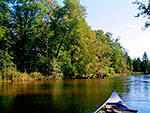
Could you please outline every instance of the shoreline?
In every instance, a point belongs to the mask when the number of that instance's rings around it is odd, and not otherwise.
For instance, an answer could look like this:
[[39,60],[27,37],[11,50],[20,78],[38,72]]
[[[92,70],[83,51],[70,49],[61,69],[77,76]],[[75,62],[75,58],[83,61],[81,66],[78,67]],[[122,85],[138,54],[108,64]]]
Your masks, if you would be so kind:
[[103,74],[100,76],[93,76],[95,75],[90,76],[78,77],[80,76],[74,77],[66,78],[61,75],[60,77],[60,75],[56,76],[56,75],[45,76],[38,72],[34,72],[30,73],[29,74],[25,72],[23,73],[17,71],[11,70],[7,71],[0,71],[0,82],[17,82],[32,81],[39,81],[54,80],[58,80],[73,79],[100,79],[113,78],[122,77],[136,75],[141,75],[144,73],[140,72],[133,72],[127,73],[117,74],[111,75],[107,74]]

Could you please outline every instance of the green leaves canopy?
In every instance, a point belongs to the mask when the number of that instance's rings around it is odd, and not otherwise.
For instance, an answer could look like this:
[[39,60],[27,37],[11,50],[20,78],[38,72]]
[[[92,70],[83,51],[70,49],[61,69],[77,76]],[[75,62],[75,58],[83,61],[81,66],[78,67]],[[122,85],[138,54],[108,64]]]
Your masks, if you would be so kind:
[[0,69],[11,67],[15,67],[20,71],[25,72],[23,71],[32,72],[37,71],[42,73],[45,75],[52,75],[59,76],[67,78],[78,77],[91,77],[98,76],[104,74],[109,74],[122,73],[129,69],[129,65],[127,60],[128,56],[119,42],[112,37],[112,33],[105,33],[101,30],[94,31],[87,25],[85,17],[86,17],[86,11],[85,7],[81,5],[79,0],[64,0],[64,5],[62,6],[59,5],[56,0],[2,0],[0,3],[0,10],[1,8],[0,17],[0,45],[0,57],[1,61]]

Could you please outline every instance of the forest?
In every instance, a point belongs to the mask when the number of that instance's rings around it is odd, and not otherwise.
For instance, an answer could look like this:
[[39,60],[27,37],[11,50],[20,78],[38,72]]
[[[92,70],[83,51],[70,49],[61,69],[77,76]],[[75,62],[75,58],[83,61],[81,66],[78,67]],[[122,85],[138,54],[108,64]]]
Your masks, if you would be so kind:
[[80,0],[64,0],[64,5],[62,6],[58,4],[57,0],[1,0],[0,3],[0,81],[8,80],[13,81],[22,80],[39,79],[48,78],[46,79],[73,78],[100,78],[105,75],[126,74],[130,74],[134,72],[142,72],[146,74],[150,72],[150,62],[146,53],[144,53],[142,61],[140,58],[135,59],[131,59],[126,49],[119,42],[120,38],[116,37],[115,38],[111,32],[104,32],[102,29],[94,30],[87,24],[86,19],[86,8],[80,4]]

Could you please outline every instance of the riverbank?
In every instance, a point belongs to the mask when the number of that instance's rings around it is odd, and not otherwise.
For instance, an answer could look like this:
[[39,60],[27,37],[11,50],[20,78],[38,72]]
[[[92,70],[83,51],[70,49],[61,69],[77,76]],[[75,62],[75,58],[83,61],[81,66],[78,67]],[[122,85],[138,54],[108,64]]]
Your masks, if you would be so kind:
[[66,78],[62,75],[54,75],[46,76],[38,72],[34,72],[27,74],[29,73],[25,72],[24,73],[14,70],[3,70],[5,71],[0,71],[0,82],[10,82],[25,81],[32,81],[45,80],[49,80],[64,79],[97,79],[95,78],[100,79],[110,78],[119,77],[125,76],[136,75],[140,75],[144,73],[138,72],[134,72],[119,74],[110,75],[109,73],[109,75],[105,74],[103,74],[100,76],[96,76],[90,75],[92,76],[88,76],[78,77],[80,76],[70,78]]
[[44,80],[45,79],[43,75],[41,73],[37,72],[29,73],[29,74],[25,72],[24,73],[14,70],[6,70],[2,71],[1,69],[0,74],[0,81],[3,82],[10,82],[21,81],[25,81],[40,80]]
[[131,73],[127,73],[119,74],[109,75],[108,78],[121,77],[129,76],[136,75],[142,75],[144,73],[142,72],[129,72]]
[[69,78],[64,76],[62,73],[56,74],[54,73],[48,76],[48,75],[46,76],[42,74],[39,72],[30,72],[32,73],[23,72],[25,73],[14,70],[1,70],[0,73],[0,82],[10,82],[25,81],[31,81],[46,80],[52,80],[67,79],[95,79],[95,78],[99,79],[103,79],[111,76],[103,73],[96,75],[88,75],[78,76],[74,77],[74,76]]

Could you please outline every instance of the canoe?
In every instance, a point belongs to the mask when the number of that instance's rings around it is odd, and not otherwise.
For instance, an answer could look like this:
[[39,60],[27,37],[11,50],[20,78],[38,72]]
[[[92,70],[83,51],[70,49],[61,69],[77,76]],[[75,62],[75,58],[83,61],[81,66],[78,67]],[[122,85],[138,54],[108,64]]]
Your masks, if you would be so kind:
[[138,111],[139,110],[135,110],[129,109],[127,105],[125,104],[124,103],[121,99],[116,91],[114,91],[110,97],[101,107],[97,109],[94,113],[137,113]]

